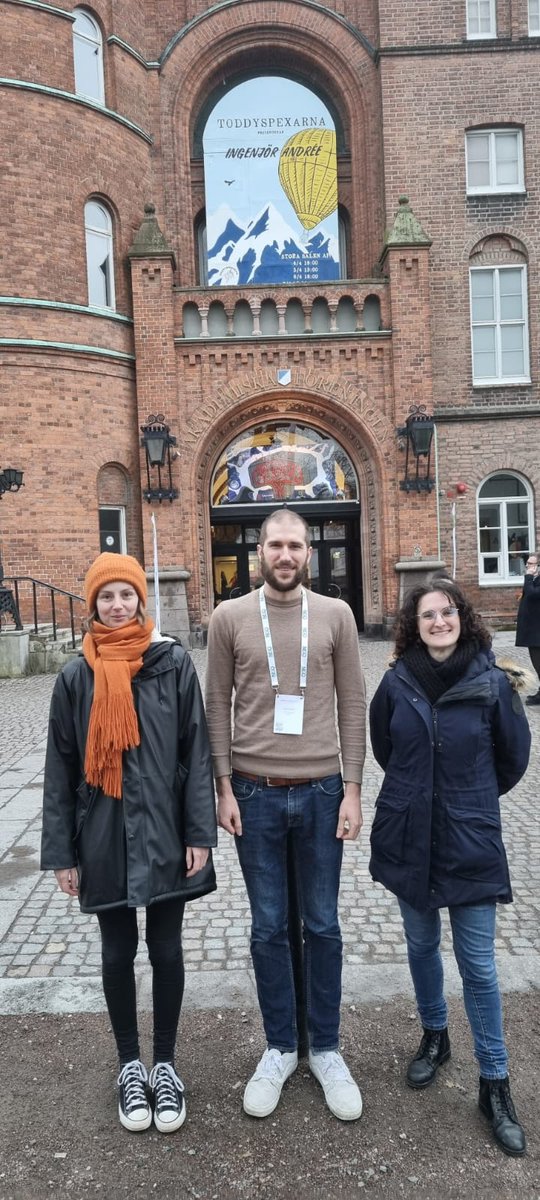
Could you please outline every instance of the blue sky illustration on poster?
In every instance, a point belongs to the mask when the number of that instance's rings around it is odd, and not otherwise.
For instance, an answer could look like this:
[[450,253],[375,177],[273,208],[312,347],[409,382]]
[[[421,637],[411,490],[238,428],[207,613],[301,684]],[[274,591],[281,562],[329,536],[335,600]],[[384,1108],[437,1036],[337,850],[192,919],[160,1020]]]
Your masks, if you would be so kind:
[[231,90],[215,106],[207,122],[203,140],[207,220],[208,282],[210,286],[243,286],[250,283],[271,283],[315,282],[340,278],[338,238],[337,173],[335,150],[335,128],[330,112],[318,96],[302,85],[278,75],[247,80]]

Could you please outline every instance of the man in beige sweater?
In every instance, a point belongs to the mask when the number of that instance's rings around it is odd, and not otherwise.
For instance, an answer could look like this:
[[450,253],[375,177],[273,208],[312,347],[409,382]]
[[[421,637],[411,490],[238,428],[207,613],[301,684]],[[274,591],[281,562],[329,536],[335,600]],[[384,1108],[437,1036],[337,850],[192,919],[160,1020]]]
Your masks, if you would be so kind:
[[[365,691],[353,612],[346,603],[307,591],[303,586],[311,553],[308,527],[303,519],[284,507],[263,521],[258,551],[264,587],[238,599],[223,602],[214,612],[209,626],[206,704],[218,795],[218,823],[234,836],[250,902],[252,919],[251,952],[268,1048],[244,1091],[244,1110],[252,1116],[265,1117],[276,1109],[284,1082],[298,1066],[296,1002],[288,934],[287,843],[292,842],[303,926],[310,1069],[322,1086],[329,1109],[342,1121],[360,1118],[362,1097],[339,1051],[342,945],[338,916],[338,894],[344,841],[356,839],[362,825],[360,789],[365,751]],[[231,699],[234,690],[234,734],[231,728]]]

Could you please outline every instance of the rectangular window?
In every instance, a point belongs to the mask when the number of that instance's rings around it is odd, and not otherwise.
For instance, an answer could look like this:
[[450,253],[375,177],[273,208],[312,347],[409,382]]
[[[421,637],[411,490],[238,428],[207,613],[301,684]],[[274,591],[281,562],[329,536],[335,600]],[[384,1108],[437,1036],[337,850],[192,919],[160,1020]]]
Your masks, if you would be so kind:
[[473,385],[531,382],[529,376],[526,275],[526,267],[510,266],[490,269],[473,267],[470,272],[470,289],[473,377]]
[[494,129],[467,132],[466,139],[467,194],[512,193],[524,191],[523,145],[522,131],[518,129]]
[[126,554],[125,508],[121,506],[100,506],[99,512],[100,551],[105,552]]
[[529,0],[529,35],[534,36],[540,36],[540,0]]
[[495,0],[467,0],[467,34],[468,38],[492,38],[496,37],[496,19]]

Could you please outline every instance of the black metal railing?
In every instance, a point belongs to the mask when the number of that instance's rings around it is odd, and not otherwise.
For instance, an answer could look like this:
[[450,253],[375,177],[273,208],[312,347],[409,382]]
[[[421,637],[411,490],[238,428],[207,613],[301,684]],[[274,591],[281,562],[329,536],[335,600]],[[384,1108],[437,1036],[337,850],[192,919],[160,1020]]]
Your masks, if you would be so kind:
[[[39,634],[39,624],[49,624],[48,617],[43,618],[43,608],[39,609],[38,599],[45,601],[43,592],[48,593],[48,599],[53,640],[58,641],[59,620],[57,612],[57,599],[64,598],[68,615],[69,625],[71,632],[71,646],[75,649],[77,635],[75,626],[74,603],[86,604],[83,597],[60,588],[45,581],[31,577],[23,576],[12,577],[4,576],[3,583],[8,582],[13,585],[16,606],[19,613],[27,611],[30,598],[25,596],[26,588],[21,589],[20,585],[31,584],[32,621],[34,633]],[[38,589],[42,589],[39,593],[38,598]]]

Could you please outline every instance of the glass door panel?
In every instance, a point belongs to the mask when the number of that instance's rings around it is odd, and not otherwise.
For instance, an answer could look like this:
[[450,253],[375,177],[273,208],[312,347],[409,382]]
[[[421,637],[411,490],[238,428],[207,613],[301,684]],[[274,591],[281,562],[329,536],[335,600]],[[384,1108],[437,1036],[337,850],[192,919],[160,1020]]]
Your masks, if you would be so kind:
[[329,557],[329,569],[328,594],[336,596],[350,602],[350,596],[348,562],[348,553],[346,546],[336,547],[335,544],[328,547]]
[[[361,577],[359,554],[359,532],[357,519],[322,519],[309,525],[312,539],[312,555],[309,569],[310,585],[313,592],[332,597],[341,598],[352,606],[359,627],[363,628]],[[214,598],[216,604],[248,593],[261,585],[262,580],[256,546],[260,528],[252,516],[241,523],[228,524],[217,522],[212,526]],[[486,553],[494,550],[490,543],[485,548]],[[490,530],[489,537],[497,536],[498,531]]]
[[248,567],[249,589],[251,591],[258,587],[262,584],[262,578],[258,555],[255,550],[248,550]]
[[213,561],[214,584],[215,602],[217,603],[230,598],[231,591],[238,586],[239,572],[239,563],[237,554],[225,554],[215,554]]
[[317,593],[321,593],[321,586],[319,562],[319,548],[316,546],[312,546],[312,555],[309,567],[309,573],[311,590]]

